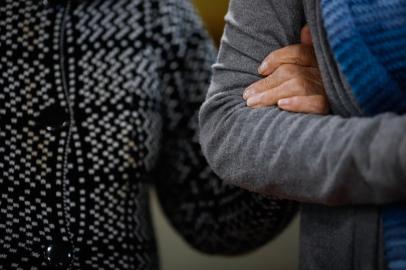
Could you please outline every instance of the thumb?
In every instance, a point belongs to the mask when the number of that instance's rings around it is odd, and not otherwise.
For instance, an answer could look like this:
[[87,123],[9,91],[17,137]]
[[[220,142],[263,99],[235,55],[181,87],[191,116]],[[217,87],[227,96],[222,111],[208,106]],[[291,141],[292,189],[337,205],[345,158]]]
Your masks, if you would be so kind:
[[307,24],[302,28],[301,33],[301,43],[305,45],[313,46],[313,43],[311,34],[310,29]]

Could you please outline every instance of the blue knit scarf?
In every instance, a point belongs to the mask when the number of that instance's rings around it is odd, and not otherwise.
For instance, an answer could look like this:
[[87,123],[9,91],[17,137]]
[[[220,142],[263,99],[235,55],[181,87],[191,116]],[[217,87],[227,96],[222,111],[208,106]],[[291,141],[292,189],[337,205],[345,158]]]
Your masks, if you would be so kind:
[[[333,53],[341,71],[345,76],[352,89],[354,96],[366,115],[373,115],[385,112],[393,112],[401,114],[406,113],[406,0],[321,0],[324,24]],[[382,211],[383,216],[385,256],[389,270],[406,269],[406,205],[385,206]]]

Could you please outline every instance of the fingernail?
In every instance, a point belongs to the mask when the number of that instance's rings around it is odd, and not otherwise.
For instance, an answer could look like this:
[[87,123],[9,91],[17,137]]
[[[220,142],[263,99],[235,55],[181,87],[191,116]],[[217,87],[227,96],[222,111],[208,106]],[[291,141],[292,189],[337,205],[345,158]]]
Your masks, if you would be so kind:
[[243,98],[246,100],[248,99],[250,95],[252,95],[255,90],[255,88],[251,86],[249,87],[245,90],[243,94]]
[[263,74],[266,70],[268,68],[268,64],[267,62],[263,62],[258,69],[258,73],[261,74]]
[[262,96],[262,94],[257,94],[259,95],[254,95],[248,98],[247,102],[247,106],[249,106],[249,107],[257,105],[259,103],[260,103]]
[[291,102],[291,100],[289,99],[280,99],[278,102],[278,106],[282,107],[290,104]]

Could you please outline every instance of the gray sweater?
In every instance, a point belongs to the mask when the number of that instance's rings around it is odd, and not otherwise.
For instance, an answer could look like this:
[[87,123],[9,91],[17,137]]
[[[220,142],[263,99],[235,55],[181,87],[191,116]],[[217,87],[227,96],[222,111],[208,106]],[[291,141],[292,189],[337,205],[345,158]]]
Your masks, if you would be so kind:
[[[323,28],[319,0],[231,0],[230,9],[226,19],[226,26],[217,63],[214,66],[214,75],[207,99],[200,112],[201,138],[204,153],[215,172],[227,182],[260,193],[301,202],[301,268],[310,270],[361,269],[369,270],[384,269],[383,262],[379,205],[406,199],[406,117],[388,113],[373,117],[364,117],[351,94],[351,90],[339,71],[330,51]],[[284,46],[299,42],[300,30],[306,21],[310,27],[319,64],[333,114],[329,116],[321,116],[284,112],[275,107],[260,109],[249,109],[241,97],[244,89],[259,78],[257,71],[260,62],[269,52]]]

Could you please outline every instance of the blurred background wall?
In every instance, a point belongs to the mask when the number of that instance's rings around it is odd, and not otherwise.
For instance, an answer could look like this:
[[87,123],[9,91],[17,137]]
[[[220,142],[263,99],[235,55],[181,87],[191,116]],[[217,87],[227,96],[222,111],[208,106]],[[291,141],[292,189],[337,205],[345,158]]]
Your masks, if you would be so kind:
[[[252,253],[247,255],[229,258],[214,256],[207,256],[192,249],[178,236],[163,216],[154,194],[152,201],[153,217],[157,234],[158,242],[161,258],[161,270],[226,270],[230,269],[235,270],[294,270],[298,269],[298,218],[293,222],[285,232],[276,239],[267,245]],[[209,31],[215,40],[218,41],[223,30],[224,23],[223,19],[228,5],[228,0],[194,0],[195,4],[203,18]]]

